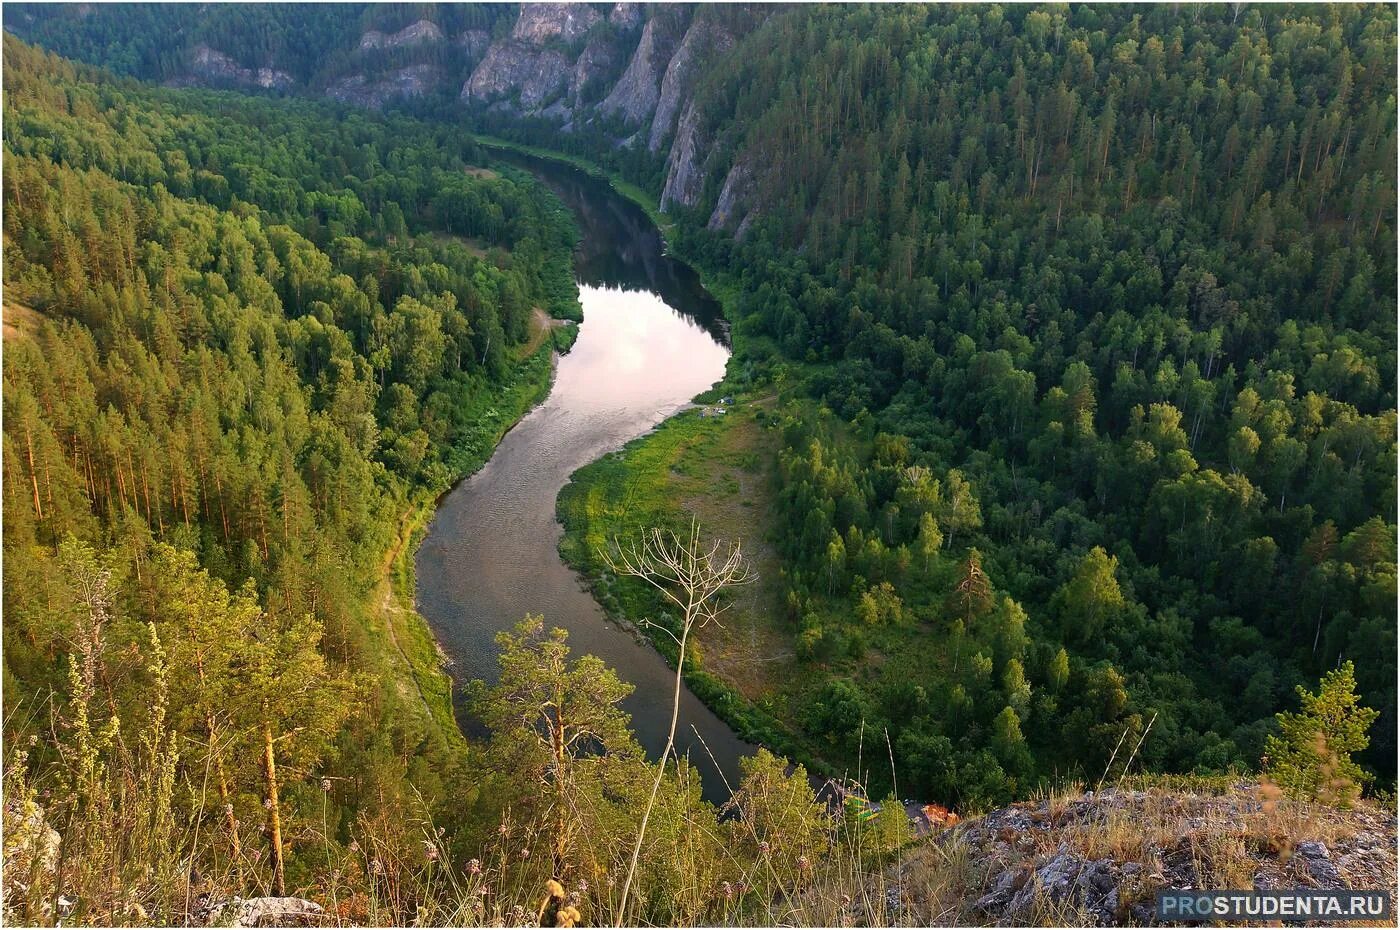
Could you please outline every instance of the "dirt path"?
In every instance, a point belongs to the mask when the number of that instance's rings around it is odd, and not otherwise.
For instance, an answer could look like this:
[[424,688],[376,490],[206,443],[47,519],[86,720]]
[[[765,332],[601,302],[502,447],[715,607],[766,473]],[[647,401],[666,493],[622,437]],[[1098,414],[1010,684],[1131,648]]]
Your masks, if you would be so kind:
[[529,340],[517,350],[520,359],[524,359],[534,354],[540,347],[544,341],[555,329],[566,325],[566,321],[551,318],[546,311],[539,307],[534,307],[532,312],[531,325],[531,334]]

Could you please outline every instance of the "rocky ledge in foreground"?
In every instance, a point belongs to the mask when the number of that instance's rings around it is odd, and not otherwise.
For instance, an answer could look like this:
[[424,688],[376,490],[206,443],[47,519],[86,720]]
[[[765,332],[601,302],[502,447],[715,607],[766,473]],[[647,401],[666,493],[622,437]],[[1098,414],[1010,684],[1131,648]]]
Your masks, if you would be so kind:
[[897,898],[898,924],[913,920],[972,924],[1109,926],[1154,924],[1156,892],[1174,889],[1383,889],[1396,892],[1396,812],[1365,800],[1346,810],[1279,799],[1275,788],[1239,782],[1213,791],[1152,788],[1145,790],[1113,789],[1019,803],[967,821],[944,832],[895,869],[891,898]]

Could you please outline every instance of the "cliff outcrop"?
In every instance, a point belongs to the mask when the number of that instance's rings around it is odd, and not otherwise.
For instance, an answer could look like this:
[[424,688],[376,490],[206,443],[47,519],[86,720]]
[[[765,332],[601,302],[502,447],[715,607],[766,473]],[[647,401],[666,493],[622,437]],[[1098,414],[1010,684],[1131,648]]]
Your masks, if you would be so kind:
[[195,45],[190,58],[190,71],[187,78],[173,83],[202,84],[218,87],[233,85],[242,87],[278,90],[289,90],[295,82],[291,74],[283,70],[267,67],[252,68],[243,66],[230,56],[205,44]]
[[1348,810],[1284,799],[1272,787],[1244,782],[1228,785],[1193,785],[1186,783],[1061,794],[1019,803],[962,822],[914,845],[900,864],[884,876],[880,903],[888,908],[886,918],[906,923],[1102,926],[1159,924],[1155,908],[1158,891],[1201,889],[1396,889],[1396,821],[1394,811],[1366,801]]

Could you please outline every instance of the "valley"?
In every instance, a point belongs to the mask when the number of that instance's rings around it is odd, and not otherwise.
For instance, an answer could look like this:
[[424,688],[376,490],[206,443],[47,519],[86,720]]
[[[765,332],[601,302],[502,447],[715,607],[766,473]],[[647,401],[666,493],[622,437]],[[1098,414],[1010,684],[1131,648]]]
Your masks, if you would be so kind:
[[243,920],[389,925],[1151,924],[1159,889],[1395,888],[1396,570],[1395,11],[1381,6],[390,4],[5,5],[4,476],[5,922],[190,925]]

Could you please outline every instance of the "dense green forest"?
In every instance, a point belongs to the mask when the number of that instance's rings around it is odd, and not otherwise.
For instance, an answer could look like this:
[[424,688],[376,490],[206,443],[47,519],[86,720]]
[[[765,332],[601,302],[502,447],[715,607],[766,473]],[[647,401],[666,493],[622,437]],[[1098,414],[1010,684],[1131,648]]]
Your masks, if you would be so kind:
[[[549,377],[549,344],[525,356],[533,305],[577,317],[570,262],[574,231],[564,207],[527,177],[478,172],[479,152],[448,131],[402,121],[332,120],[314,106],[268,105],[237,96],[153,91],[66,63],[5,38],[4,662],[7,746],[54,733],[24,759],[7,758],[7,794],[32,775],[53,795],[52,820],[120,834],[136,802],[120,780],[170,767],[166,802],[188,816],[195,801],[218,815],[177,822],[222,830],[218,864],[272,881],[258,833],[278,809],[289,847],[314,818],[347,831],[363,812],[424,797],[425,810],[440,810],[463,755],[445,697],[429,708],[413,691],[441,678],[432,649],[405,668],[372,598],[405,516],[487,455],[501,431],[542,393]],[[144,867],[135,851],[96,833],[64,847],[76,860],[105,847],[113,869]]]
[[[1395,16],[1386,8],[1262,9],[1081,7],[1073,11],[1018,9],[827,10],[772,20],[713,91],[747,130],[745,145],[784,167],[767,181],[765,218],[742,245],[711,236],[692,246],[708,263],[741,270],[745,324],[811,364],[810,389],[854,428],[848,442],[814,422],[787,424],[781,468],[793,621],[813,658],[835,672],[808,725],[832,732],[857,712],[889,722],[914,785],[940,795],[962,790],[949,760],[984,746],[1014,779],[1075,768],[1101,772],[1126,728],[1131,742],[1155,719],[1141,753],[1149,767],[1183,771],[1255,763],[1272,713],[1288,701],[1292,686],[1352,658],[1366,702],[1383,711],[1369,762],[1394,779],[1396,582]],[[923,673],[894,661],[860,687],[843,678],[861,631],[883,624],[940,639],[951,662]]]
[[[739,384],[799,383],[830,415],[797,405],[781,427],[780,523],[771,534],[784,553],[790,629],[818,684],[789,683],[794,726],[815,737],[834,768],[854,765],[859,730],[891,732],[904,786],[937,798],[977,802],[1010,798],[1053,772],[1099,777],[1124,742],[1153,769],[1208,772],[1257,765],[1274,711],[1290,704],[1293,685],[1353,659],[1365,701],[1383,712],[1366,762],[1389,783],[1395,777],[1396,571],[1395,19],[1390,8],[1192,7],[810,8],[771,16],[700,84],[706,122],[728,160],[753,166],[759,216],[742,240],[702,229],[725,171],[714,172],[698,209],[679,213],[674,244],[735,294]],[[561,142],[659,191],[665,159],[642,152],[614,154],[580,133]],[[494,129],[549,145],[544,127],[500,128]]]

